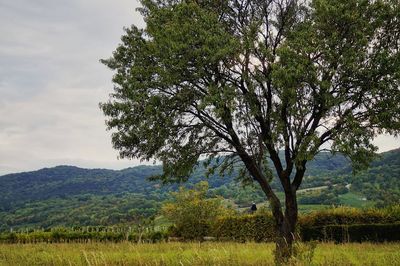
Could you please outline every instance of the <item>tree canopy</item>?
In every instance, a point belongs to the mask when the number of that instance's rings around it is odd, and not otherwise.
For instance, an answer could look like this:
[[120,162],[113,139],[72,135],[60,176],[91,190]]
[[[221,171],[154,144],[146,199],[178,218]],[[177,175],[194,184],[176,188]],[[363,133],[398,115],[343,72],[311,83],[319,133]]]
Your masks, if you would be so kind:
[[108,118],[108,127],[115,130],[112,141],[122,157],[155,158],[163,161],[166,177],[187,177],[201,155],[232,154],[253,157],[258,167],[264,169],[263,159],[269,155],[278,171],[282,171],[284,166],[276,155],[284,149],[287,170],[295,165],[301,167],[318,152],[325,142],[330,142],[330,148],[350,156],[355,163],[365,163],[376,149],[370,142],[378,132],[397,133],[400,125],[399,99],[399,6],[396,1],[314,1],[309,5],[295,1],[142,1],[142,11],[147,27],[142,29],[132,26],[122,38],[122,42],[111,58],[102,62],[117,72],[113,80],[116,85],[110,101],[100,105]]
[[[142,29],[133,26],[127,30],[112,58],[102,61],[116,73],[113,79],[115,87],[109,101],[100,105],[107,118],[107,126],[113,130],[112,140],[121,157],[135,157],[147,160],[154,159],[162,161],[164,169],[163,178],[170,180],[181,180],[186,178],[202,156],[210,158],[224,154],[223,171],[239,159],[243,164],[243,173],[258,182],[268,197],[279,226],[290,220],[297,221],[297,207],[295,192],[301,184],[307,164],[322,148],[343,153],[351,159],[355,169],[367,165],[377,148],[371,142],[378,133],[398,134],[400,129],[400,55],[399,51],[400,29],[400,5],[398,0],[315,0],[311,1],[289,0],[142,0],[141,12],[147,26]],[[280,202],[269,186],[273,171],[278,176],[286,195],[286,212],[283,216]]]

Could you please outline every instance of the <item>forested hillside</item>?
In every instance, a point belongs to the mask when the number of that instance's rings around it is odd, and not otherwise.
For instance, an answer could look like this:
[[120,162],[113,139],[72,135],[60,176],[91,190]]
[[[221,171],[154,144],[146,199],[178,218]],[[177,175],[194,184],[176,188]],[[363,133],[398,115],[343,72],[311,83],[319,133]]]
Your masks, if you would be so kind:
[[[177,189],[180,184],[168,184],[164,185],[156,181],[149,181],[148,177],[161,173],[161,166],[140,166],[117,171],[104,169],[84,169],[72,166],[58,166],[53,168],[47,168],[36,171],[5,175],[0,177],[0,229],[7,229],[11,227],[47,227],[59,225],[106,225],[131,223],[143,216],[148,217],[155,215],[158,211],[162,202],[169,198],[169,192]],[[370,168],[366,171],[353,175],[348,160],[340,155],[332,155],[328,153],[322,153],[308,165],[305,179],[299,197],[300,209],[308,210],[326,205],[341,204],[356,206],[383,206],[400,201],[400,150],[394,150],[382,154],[372,163]],[[212,175],[208,180],[210,187],[209,194],[222,196],[236,208],[249,206],[253,201],[259,203],[265,202],[263,194],[256,186],[243,187],[235,180],[236,172],[231,175],[221,177],[216,174]],[[185,186],[191,186],[205,178],[206,169],[199,165]],[[281,189],[274,183],[275,190]]]
[[348,176],[346,181],[352,184],[352,190],[361,192],[367,199],[375,201],[379,207],[389,204],[399,203],[400,195],[400,149],[397,149],[381,154],[380,159],[373,162],[368,170],[355,176]]

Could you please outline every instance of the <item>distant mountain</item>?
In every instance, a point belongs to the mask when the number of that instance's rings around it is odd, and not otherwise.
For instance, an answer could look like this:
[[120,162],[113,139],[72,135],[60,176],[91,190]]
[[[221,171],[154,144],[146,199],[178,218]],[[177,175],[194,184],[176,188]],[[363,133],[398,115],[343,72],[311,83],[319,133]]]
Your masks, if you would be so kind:
[[58,166],[53,168],[46,168],[36,171],[5,175],[0,177],[0,209],[5,205],[18,205],[22,203],[38,200],[44,200],[57,197],[67,197],[77,195],[86,194],[103,195],[127,192],[144,193],[152,188],[156,184],[146,181],[146,177],[162,171],[160,167],[146,166],[147,167],[140,166],[136,168],[130,168],[118,171],[103,169],[84,169],[72,166]]
[[[162,172],[161,166],[139,166],[117,171],[105,169],[84,169],[72,166],[57,166],[36,171],[4,175],[0,177],[0,228],[31,226],[77,225],[110,224],[126,223],[134,219],[134,215],[143,215],[147,216],[155,214],[159,208],[162,201],[169,197],[169,192],[178,189],[178,184],[162,185],[158,182],[147,180],[151,176]],[[351,175],[351,168],[348,160],[340,154],[333,156],[329,153],[321,153],[312,161],[308,165],[305,179],[302,188],[306,188],[330,185],[345,185],[351,182],[353,191],[365,195],[372,200],[382,202],[386,200],[375,196],[381,189],[389,187],[396,196],[400,186],[400,149],[381,154],[380,158],[373,162],[370,169],[356,176]],[[233,200],[239,204],[247,204],[247,201],[265,201],[264,194],[257,188],[242,188],[235,180],[234,175],[221,177],[215,174],[208,179],[210,186],[210,193],[220,195]],[[205,169],[200,166],[185,185],[189,186],[204,179]],[[275,180],[272,185],[279,190],[279,183]]]

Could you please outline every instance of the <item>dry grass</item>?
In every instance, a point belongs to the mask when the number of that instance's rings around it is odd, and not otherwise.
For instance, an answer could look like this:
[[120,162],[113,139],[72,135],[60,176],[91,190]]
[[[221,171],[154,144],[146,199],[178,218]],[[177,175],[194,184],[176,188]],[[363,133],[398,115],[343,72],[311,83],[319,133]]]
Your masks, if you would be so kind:
[[[0,244],[0,265],[130,265],[273,265],[273,244],[244,243],[171,243],[149,244],[134,244],[126,242],[117,244],[107,243],[73,244]],[[324,243],[317,246],[311,265],[400,265],[400,244],[372,244],[368,243],[358,244],[345,244],[337,245],[329,243]],[[310,265],[310,263],[303,259],[293,260],[293,265]]]

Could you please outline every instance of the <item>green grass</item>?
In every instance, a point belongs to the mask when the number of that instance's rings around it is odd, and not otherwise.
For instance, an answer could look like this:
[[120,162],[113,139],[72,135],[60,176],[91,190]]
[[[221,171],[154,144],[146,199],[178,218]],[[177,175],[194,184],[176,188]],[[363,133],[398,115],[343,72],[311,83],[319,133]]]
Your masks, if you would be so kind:
[[302,205],[298,205],[298,208],[299,212],[304,213],[309,213],[309,212],[321,210],[326,209],[331,207],[330,205],[310,204],[300,204]]
[[[352,192],[347,192],[349,193],[343,194],[338,196],[340,201],[340,204],[347,206],[358,208],[365,208],[372,207],[374,206],[374,202],[366,200],[362,200],[363,196]],[[321,210],[332,207],[332,206],[328,205],[312,204],[299,204],[298,208],[300,212],[304,213],[308,213],[308,212]],[[313,192],[307,192],[309,194]]]
[[[273,252],[274,246],[271,242],[267,244],[255,243],[208,243],[176,243],[142,244],[123,243],[115,244],[107,243],[71,244],[0,244],[0,265],[273,265]],[[318,244],[311,264],[306,261],[298,260],[291,265],[400,265],[399,243],[393,244],[372,244],[368,243],[335,245],[331,243]]]
[[[374,202],[366,200],[362,200],[363,196],[350,192],[338,196],[341,204],[346,206],[358,208],[366,208],[374,206]],[[304,213],[308,213],[312,211],[316,211],[326,209],[332,207],[331,205],[315,204],[299,204],[298,206],[299,212]],[[257,207],[261,207],[264,206],[268,207],[269,205],[267,201],[257,204]],[[243,212],[247,211],[251,207],[247,207],[243,208],[237,208],[239,212]],[[280,192],[277,194],[281,201],[284,202],[284,194]],[[313,193],[318,193],[318,190],[303,193],[303,195],[309,195]]]
[[347,193],[342,195],[339,195],[339,197],[341,204],[348,206],[359,208],[371,207],[375,204],[373,202],[366,200],[362,200],[363,196],[350,192]]

